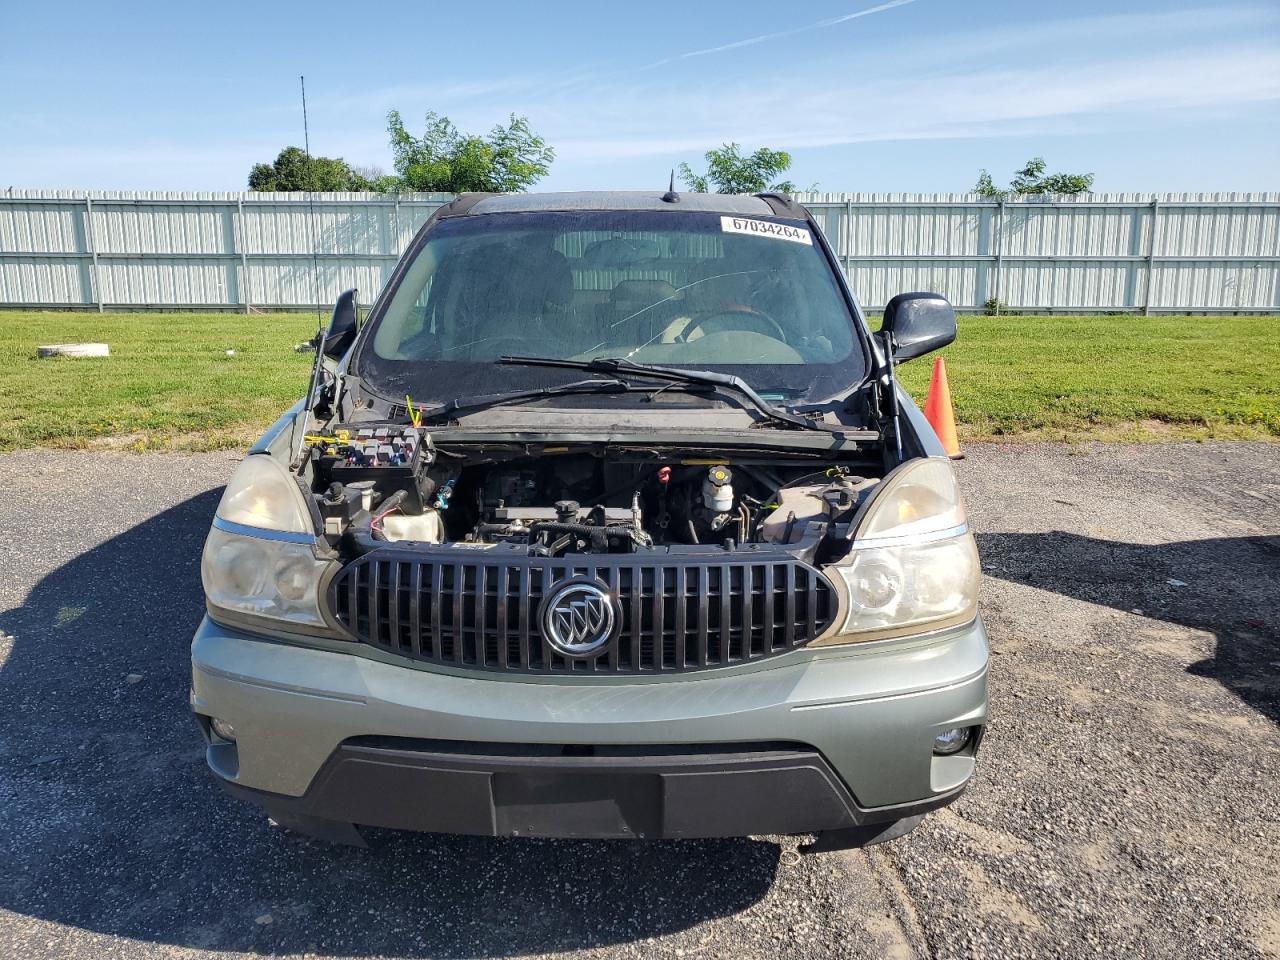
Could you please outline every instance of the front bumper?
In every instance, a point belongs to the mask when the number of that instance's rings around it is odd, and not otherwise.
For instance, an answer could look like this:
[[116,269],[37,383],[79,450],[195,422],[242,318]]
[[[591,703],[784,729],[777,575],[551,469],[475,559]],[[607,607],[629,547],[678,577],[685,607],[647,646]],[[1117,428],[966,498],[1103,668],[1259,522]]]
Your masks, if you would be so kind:
[[219,717],[236,727],[235,744],[210,739],[208,763],[231,790],[265,805],[282,822],[316,819],[413,829],[492,835],[587,836],[724,836],[847,829],[912,817],[958,797],[975,769],[972,749],[947,758],[932,755],[932,740],[942,728],[986,724],[987,643],[981,623],[914,640],[796,652],[763,665],[661,679],[499,679],[415,669],[353,653],[338,653],[270,641],[204,620],[193,641],[192,706],[208,734],[208,717]]

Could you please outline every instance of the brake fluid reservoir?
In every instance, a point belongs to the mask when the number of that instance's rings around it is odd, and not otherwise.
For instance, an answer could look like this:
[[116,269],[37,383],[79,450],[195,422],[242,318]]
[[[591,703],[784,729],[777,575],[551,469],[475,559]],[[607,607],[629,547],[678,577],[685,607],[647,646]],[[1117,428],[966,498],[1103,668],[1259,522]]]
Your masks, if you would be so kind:
[[732,477],[731,471],[725,466],[718,465],[710,468],[702,488],[702,493],[704,504],[708,510],[718,513],[727,513],[733,509],[733,490],[731,485]]

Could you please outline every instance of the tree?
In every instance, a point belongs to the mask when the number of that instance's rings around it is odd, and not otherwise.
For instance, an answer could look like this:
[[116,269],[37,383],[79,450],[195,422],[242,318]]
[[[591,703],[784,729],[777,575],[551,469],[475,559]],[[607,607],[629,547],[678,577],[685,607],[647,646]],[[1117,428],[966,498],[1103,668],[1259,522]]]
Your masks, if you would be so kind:
[[370,192],[387,193],[397,192],[400,188],[400,179],[393,174],[388,174],[382,167],[375,165],[352,165],[351,169],[358,182],[363,182],[367,185],[361,188]]
[[260,163],[253,166],[248,178],[248,186],[252,191],[267,192],[271,191],[288,192],[309,191],[322,192],[363,191],[371,189],[370,182],[339,158],[309,157],[302,149],[290,146],[281,151],[273,164]]
[[554,158],[554,151],[542,138],[531,131],[527,118],[511,114],[507,125],[496,124],[487,136],[461,133],[448,118],[432,112],[426,114],[425,132],[418,138],[408,132],[398,111],[392,109],[387,116],[396,179],[391,189],[458,193],[471,191],[490,192],[522,192],[546,175]]
[[386,175],[385,170],[381,167],[373,164],[361,165],[356,165],[352,164],[351,169],[354,174],[369,182],[371,182]]
[[724,144],[720,149],[711,149],[704,156],[709,168],[704,175],[696,174],[687,163],[680,163],[679,173],[685,185],[695,192],[706,193],[713,184],[716,192],[723,194],[746,194],[774,191],[788,193],[796,191],[792,181],[780,181],[770,184],[770,180],[789,169],[793,160],[789,153],[762,147],[746,157],[742,154],[740,145],[736,142]]
[[985,169],[981,169],[978,181],[972,192],[988,198],[999,199],[1009,196],[1044,195],[1062,195],[1073,196],[1090,191],[1094,178],[1093,174],[1070,174],[1064,173],[1046,174],[1047,164],[1043,158],[1035,157],[1026,163],[1022,169],[1016,172],[1007,190],[1001,190],[995,186],[990,173]]

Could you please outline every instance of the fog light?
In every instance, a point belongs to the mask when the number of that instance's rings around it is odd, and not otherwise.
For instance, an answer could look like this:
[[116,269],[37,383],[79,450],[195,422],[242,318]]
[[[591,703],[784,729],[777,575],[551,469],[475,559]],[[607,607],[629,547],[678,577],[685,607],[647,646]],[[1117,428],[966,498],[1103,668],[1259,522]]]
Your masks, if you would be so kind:
[[236,738],[236,732],[234,726],[230,723],[219,718],[211,718],[211,728],[214,734],[221,739],[230,742],[235,742]]
[[936,736],[934,740],[933,753],[941,755],[949,755],[958,752],[968,744],[971,738],[970,728],[951,728],[943,731]]

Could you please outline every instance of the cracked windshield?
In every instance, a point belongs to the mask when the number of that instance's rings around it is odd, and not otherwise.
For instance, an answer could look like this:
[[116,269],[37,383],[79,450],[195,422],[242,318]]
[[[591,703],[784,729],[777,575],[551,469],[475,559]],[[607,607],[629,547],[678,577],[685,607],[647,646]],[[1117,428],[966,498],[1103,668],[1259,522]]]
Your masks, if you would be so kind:
[[564,381],[564,373],[496,367],[493,362],[503,355],[534,355],[577,360],[618,356],[635,362],[731,372],[782,397],[811,399],[861,380],[864,356],[855,336],[853,319],[817,240],[807,227],[766,218],[678,212],[595,212],[514,214],[456,218],[442,222],[413,260],[393,294],[360,361],[362,376],[398,390],[413,384],[415,395],[473,393]]

